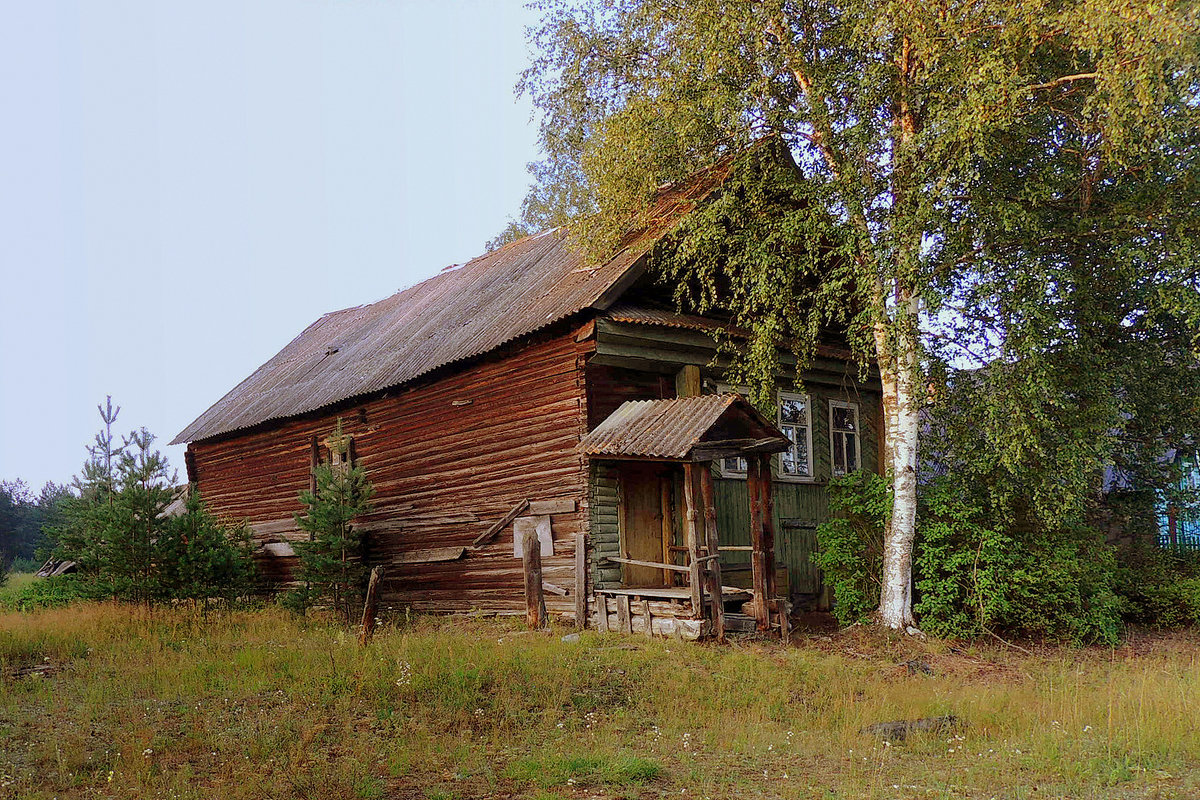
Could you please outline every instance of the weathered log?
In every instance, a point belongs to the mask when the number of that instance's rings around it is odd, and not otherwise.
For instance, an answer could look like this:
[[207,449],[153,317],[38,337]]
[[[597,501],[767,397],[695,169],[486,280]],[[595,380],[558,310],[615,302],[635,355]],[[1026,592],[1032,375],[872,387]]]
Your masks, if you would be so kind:
[[493,538],[525,510],[529,505],[529,499],[524,499],[517,503],[505,516],[495,523],[479,536],[472,543],[472,547],[479,547],[488,542]]
[[587,567],[586,534],[581,533],[576,535],[575,540],[575,625],[578,630],[586,627],[587,609]]
[[700,467],[701,497],[704,513],[707,551],[711,560],[708,566],[710,601],[714,636],[720,641],[725,639],[724,611],[721,572],[719,557],[719,543],[714,484],[711,470],[707,464]]
[[547,617],[542,581],[541,551],[536,530],[529,528],[524,531],[524,538],[522,542],[522,560],[525,592],[527,625],[534,630],[540,628],[545,624]]
[[769,598],[763,518],[762,465],[758,458],[748,458],[747,484],[750,512],[750,529],[752,550],[751,559],[753,586],[755,597],[754,608],[758,631],[764,633],[770,630],[768,603],[763,601]]
[[375,566],[371,571],[367,589],[359,638],[360,645],[364,645],[370,640],[376,626],[376,614],[379,588],[385,573],[385,566]]

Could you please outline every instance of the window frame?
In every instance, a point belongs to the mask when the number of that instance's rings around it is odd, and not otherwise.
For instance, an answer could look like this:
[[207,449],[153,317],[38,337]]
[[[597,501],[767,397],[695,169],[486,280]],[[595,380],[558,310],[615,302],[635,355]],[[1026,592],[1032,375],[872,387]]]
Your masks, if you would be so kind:
[[[830,470],[831,477],[840,477],[850,473],[850,471],[837,472],[836,463],[836,440],[839,433],[843,434],[852,433],[854,437],[855,450],[854,454],[855,464],[855,471],[863,469],[861,454],[862,434],[862,417],[859,404],[855,402],[845,400],[829,399],[829,414]],[[837,430],[834,425],[834,409],[843,409],[850,410],[854,413],[855,431]]]
[[804,404],[806,420],[806,427],[805,444],[807,451],[809,472],[805,475],[788,473],[783,470],[783,464],[782,453],[775,454],[778,468],[776,478],[783,481],[799,483],[812,483],[816,481],[816,466],[813,448],[813,420],[812,397],[811,393],[777,390],[776,395],[776,424],[782,431],[782,404],[785,399],[801,400]]
[[[813,423],[812,394],[776,389],[774,403],[776,413],[775,422],[777,427],[782,426],[782,403],[784,399],[798,399],[803,402],[806,416],[806,443],[809,465],[809,475],[800,475],[783,472],[782,453],[772,454],[772,480],[797,483],[813,483],[817,481],[813,444]],[[718,477],[743,480],[748,479],[748,471],[728,469],[725,464],[726,458],[716,461],[718,469]],[[716,388],[718,393],[737,393],[747,397],[748,391],[747,387],[738,387],[725,383],[717,383]]]

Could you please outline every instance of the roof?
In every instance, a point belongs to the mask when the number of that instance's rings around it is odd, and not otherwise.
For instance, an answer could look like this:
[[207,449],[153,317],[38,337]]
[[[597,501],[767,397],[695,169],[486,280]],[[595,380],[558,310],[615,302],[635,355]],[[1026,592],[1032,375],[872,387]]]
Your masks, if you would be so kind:
[[730,158],[680,184],[660,190],[646,228],[627,234],[623,248],[607,262],[592,266],[568,244],[565,230],[556,229],[512,243],[375,303],[325,314],[178,434],[170,444],[201,440],[321,409],[342,401],[404,384],[443,366],[477,356],[589,308],[606,309],[643,270],[642,257],[654,243],[724,179]]
[[625,402],[581,441],[576,450],[587,455],[681,460],[692,460],[705,443],[740,452],[778,452],[787,449],[787,440],[780,430],[739,394],[720,394],[681,398]]

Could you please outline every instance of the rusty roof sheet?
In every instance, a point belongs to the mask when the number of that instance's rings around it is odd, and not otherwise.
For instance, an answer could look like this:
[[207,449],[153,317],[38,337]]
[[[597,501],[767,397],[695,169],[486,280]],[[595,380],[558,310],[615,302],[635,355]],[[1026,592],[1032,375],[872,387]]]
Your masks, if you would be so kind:
[[695,446],[701,443],[718,424],[727,420],[730,413],[736,414],[760,437],[784,437],[782,433],[738,394],[718,394],[673,399],[626,401],[581,441],[576,450],[587,455],[675,459],[688,459]]
[[639,262],[652,245],[722,181],[728,172],[729,158],[680,184],[660,190],[644,227],[627,235],[624,248],[608,261],[592,267],[567,243],[565,230],[557,229],[525,238],[435,276],[376,303],[329,313],[317,320],[278,353],[173,438],[172,444],[200,440],[320,409],[341,401],[403,384],[440,367],[484,353],[587,308],[606,308],[641,269]]

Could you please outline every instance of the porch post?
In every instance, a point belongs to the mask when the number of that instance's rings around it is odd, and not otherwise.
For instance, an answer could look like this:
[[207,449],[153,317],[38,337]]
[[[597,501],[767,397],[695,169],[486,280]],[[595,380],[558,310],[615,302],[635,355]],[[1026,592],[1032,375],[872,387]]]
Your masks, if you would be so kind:
[[701,496],[704,509],[705,520],[707,556],[714,557],[708,562],[710,581],[710,601],[715,635],[720,640],[724,640],[725,631],[721,571],[719,556],[719,545],[714,486],[710,462],[700,466]]
[[761,455],[760,480],[760,490],[762,497],[763,519],[763,539],[768,591],[771,599],[778,599],[775,548],[774,509],[773,488],[771,476],[771,455]]
[[689,582],[690,596],[693,612],[698,616],[703,617],[701,593],[701,566],[699,560],[699,551],[697,527],[697,512],[695,498],[695,465],[689,462],[684,464],[684,492],[686,512],[685,517],[685,530],[689,559]]
[[764,525],[762,482],[762,463],[757,456],[752,455],[748,459],[747,485],[750,510],[751,558],[753,585],[755,596],[755,607],[756,627],[759,632],[768,632],[770,627],[768,604],[770,600],[768,582]]

